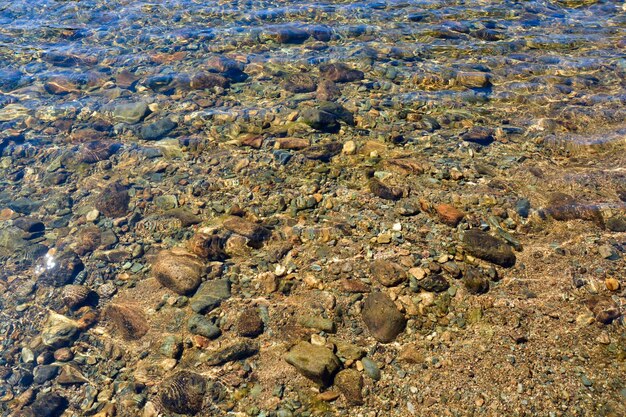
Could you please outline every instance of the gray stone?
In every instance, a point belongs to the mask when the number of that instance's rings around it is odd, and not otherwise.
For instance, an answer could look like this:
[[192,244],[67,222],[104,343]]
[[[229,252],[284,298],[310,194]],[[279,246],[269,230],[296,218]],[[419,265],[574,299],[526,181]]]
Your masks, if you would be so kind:
[[259,350],[259,344],[250,340],[244,340],[242,341],[237,341],[231,344],[221,348],[208,354],[205,361],[208,365],[215,366],[222,365],[229,362],[241,360],[256,354]]
[[193,311],[201,314],[205,314],[218,307],[222,301],[231,297],[230,282],[228,278],[213,280],[202,283],[191,300],[190,304]]
[[34,368],[33,373],[34,379],[33,381],[37,384],[42,384],[47,381],[54,379],[58,373],[58,366],[54,365],[39,365]]
[[199,314],[194,314],[188,321],[188,328],[190,332],[206,337],[210,339],[215,339],[221,335],[221,330],[210,320],[204,316]]
[[10,256],[23,249],[27,245],[27,241],[23,238],[26,234],[21,230],[17,228],[9,226],[4,228],[0,229],[0,256]]
[[168,118],[164,118],[141,128],[140,137],[145,140],[156,140],[160,139],[164,137],[174,129],[177,127],[177,124]]
[[163,195],[157,196],[154,200],[155,204],[159,209],[164,210],[170,210],[174,209],[178,207],[178,201],[176,195]]
[[303,326],[309,328],[317,329],[329,333],[333,333],[336,331],[335,324],[333,320],[318,316],[303,315],[298,318],[298,323]]
[[377,364],[372,360],[366,357],[361,360],[364,370],[365,374],[369,376],[372,379],[378,381],[381,377],[381,373],[379,368]]
[[337,116],[328,112],[315,108],[306,108],[301,111],[300,118],[302,122],[319,131],[334,133],[338,132],[340,127]]
[[148,105],[144,102],[133,102],[131,103],[122,103],[115,106],[113,110],[113,119],[115,122],[133,124],[137,123],[143,119],[146,115],[148,111]]
[[179,358],[183,350],[182,340],[179,336],[175,335],[169,335],[164,338],[160,348],[160,353],[169,358],[173,358],[175,359]]

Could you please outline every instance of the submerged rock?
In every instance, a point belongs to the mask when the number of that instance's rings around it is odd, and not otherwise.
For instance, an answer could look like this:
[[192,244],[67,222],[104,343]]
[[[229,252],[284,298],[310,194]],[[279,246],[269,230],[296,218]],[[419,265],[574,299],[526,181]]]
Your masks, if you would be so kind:
[[138,308],[130,305],[124,305],[111,303],[107,306],[104,312],[104,316],[108,319],[113,326],[121,335],[125,340],[137,340],[144,336],[149,331],[149,326],[146,318]]
[[160,139],[164,137],[174,129],[177,127],[177,123],[168,118],[164,118],[148,125],[143,127],[140,132],[140,137],[145,140],[156,140]]
[[254,243],[259,243],[269,238],[271,232],[261,225],[252,222],[243,218],[235,216],[230,216],[225,220],[223,224],[226,229],[234,233],[244,236]]
[[505,267],[512,267],[516,261],[515,255],[509,245],[485,232],[476,229],[472,229],[465,232],[462,239],[464,247],[468,253],[479,258],[496,264]]
[[245,359],[256,354],[259,350],[259,346],[257,342],[249,340],[244,340],[242,341],[237,341],[209,353],[206,358],[205,362],[209,365],[214,366],[222,365],[229,362]]
[[58,348],[70,345],[74,340],[78,333],[78,329],[79,327],[77,322],[60,314],[50,313],[45,323],[41,333],[42,340],[45,345]]
[[340,125],[337,116],[329,112],[316,108],[306,108],[301,111],[300,118],[302,122],[310,126],[314,129],[324,132],[335,133],[339,131]]
[[379,341],[385,343],[393,342],[398,335],[404,331],[406,324],[406,320],[403,314],[397,308],[394,302],[388,296],[381,292],[373,292],[364,300],[362,311],[362,317],[372,336]]
[[407,277],[406,273],[402,267],[397,263],[386,260],[375,260],[370,265],[370,271],[373,277],[382,284],[387,287],[396,286],[405,281],[406,281]]
[[137,123],[143,119],[148,112],[148,105],[144,102],[136,102],[132,103],[122,103],[115,106],[113,110],[113,120],[116,122],[120,122],[124,123],[133,124]]
[[62,254],[57,258],[50,258],[47,262],[38,280],[41,284],[59,287],[72,283],[77,275],[84,269],[84,265],[79,257],[73,252],[69,251]]
[[542,213],[544,213],[559,221],[565,221],[578,219],[592,221],[601,227],[604,227],[604,221],[598,205],[588,203],[584,203],[567,194],[561,193],[553,193],[550,197],[548,204]]
[[53,392],[41,392],[37,397],[30,408],[34,415],[38,417],[58,417],[62,415],[68,406],[70,404],[65,397]]
[[289,350],[285,357],[285,361],[296,368],[301,374],[322,386],[328,386],[332,384],[334,376],[341,367],[340,361],[334,353],[325,347],[314,345],[305,341],[301,341]]
[[221,330],[211,320],[204,316],[199,314],[195,314],[190,317],[187,325],[189,330],[191,333],[200,335],[209,339],[215,339],[221,335]]
[[231,294],[231,286],[230,281],[227,277],[223,279],[217,279],[203,282],[198,289],[190,301],[191,309],[195,312],[201,314],[206,314],[219,306],[223,300],[230,298]]
[[371,178],[368,183],[368,186],[371,193],[383,199],[393,201],[398,200],[403,197],[403,190],[397,187],[391,187],[384,184],[376,178]]
[[474,294],[483,294],[489,291],[489,281],[487,277],[477,268],[472,267],[468,267],[464,274],[463,278],[463,282],[465,286],[469,293]]
[[159,394],[160,401],[167,410],[174,413],[195,415],[202,410],[208,383],[207,379],[199,374],[184,370],[186,371],[180,371],[163,381]]
[[354,369],[343,369],[335,377],[334,384],[344,396],[347,402],[352,405],[362,405],[364,402],[362,393],[363,385],[363,379],[360,373]]
[[442,275],[438,274],[434,274],[426,276],[426,277],[416,282],[419,287],[426,291],[438,293],[442,292],[447,290],[450,286],[448,282]]
[[258,336],[263,333],[264,328],[264,324],[261,318],[257,309],[253,307],[248,307],[241,312],[237,320],[236,324],[237,328],[237,332],[240,336],[253,338]]
[[349,68],[347,65],[340,63],[336,63],[332,64],[327,64],[320,66],[320,72],[324,78],[334,82],[351,82],[361,80],[364,78],[364,73],[358,70]]
[[152,266],[152,272],[155,278],[163,285],[181,295],[187,295],[192,293],[197,289],[200,284],[205,267],[201,260],[193,254],[182,248],[172,248],[174,249],[161,251],[157,256]]
[[108,217],[115,218],[125,216],[128,211],[128,207],[130,200],[130,196],[126,187],[117,182],[114,182],[105,187],[95,201],[95,205],[96,209]]

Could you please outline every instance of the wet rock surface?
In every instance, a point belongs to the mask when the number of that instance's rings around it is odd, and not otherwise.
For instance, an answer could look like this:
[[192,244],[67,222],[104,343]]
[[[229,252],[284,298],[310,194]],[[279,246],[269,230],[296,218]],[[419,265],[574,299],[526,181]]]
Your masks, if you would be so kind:
[[12,0],[0,6],[0,416],[133,416],[185,415],[278,417],[495,415],[624,416],[626,216],[623,4],[613,1],[429,2],[193,2],[100,1],[63,2]]

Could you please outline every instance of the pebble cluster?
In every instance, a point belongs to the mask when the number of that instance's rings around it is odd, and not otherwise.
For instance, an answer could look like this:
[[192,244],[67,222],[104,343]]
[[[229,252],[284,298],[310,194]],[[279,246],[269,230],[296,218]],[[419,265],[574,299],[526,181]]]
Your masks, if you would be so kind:
[[528,1],[398,1],[305,3],[292,1],[208,2],[81,1],[71,2],[15,0],[0,6],[0,392],[0,414],[14,417],[213,416],[295,417],[328,416],[626,416],[626,123],[625,9],[619,2],[590,0]]

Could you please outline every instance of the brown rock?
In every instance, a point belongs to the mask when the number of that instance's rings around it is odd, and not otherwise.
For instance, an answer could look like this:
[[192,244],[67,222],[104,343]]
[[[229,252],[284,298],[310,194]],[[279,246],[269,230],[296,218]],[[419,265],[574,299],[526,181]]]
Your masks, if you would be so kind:
[[326,391],[317,395],[317,399],[321,401],[330,402],[334,401],[338,398],[340,394],[338,392],[334,391]]
[[341,285],[344,291],[351,293],[365,293],[370,292],[370,286],[366,284],[358,279],[341,279]]
[[340,97],[341,97],[341,91],[337,85],[333,81],[329,80],[323,80],[317,85],[316,95],[317,99],[321,101],[332,101]]
[[465,250],[472,255],[484,260],[491,262],[504,267],[511,267],[516,263],[516,258],[510,246],[499,239],[494,237],[483,231],[475,229],[465,231],[462,239]]
[[65,304],[70,308],[76,308],[84,304],[87,300],[91,292],[89,288],[81,285],[67,285],[63,288],[62,295],[62,299]]
[[190,87],[193,89],[209,89],[215,87],[219,87],[224,88],[228,87],[229,83],[228,79],[221,75],[207,72],[200,72],[193,76],[190,82]]
[[424,165],[416,159],[412,158],[397,158],[385,160],[384,164],[387,169],[393,171],[397,172],[404,175],[417,174],[422,174],[425,170]]
[[399,360],[403,361],[407,363],[416,364],[420,364],[424,362],[424,356],[419,350],[417,346],[410,344],[406,344],[408,345],[403,346],[400,352],[399,356]]
[[70,349],[65,347],[66,348],[62,348],[55,350],[54,354],[54,358],[56,361],[63,362],[67,362],[73,359],[74,355]]
[[440,204],[435,206],[435,209],[441,221],[446,224],[452,227],[456,227],[460,222],[463,218],[465,214],[461,211],[457,209],[453,206],[449,204]]
[[115,218],[125,216],[128,211],[128,206],[130,201],[130,197],[127,188],[119,183],[115,182],[105,187],[100,194],[95,203],[96,208],[107,217]]
[[208,384],[207,380],[199,374],[184,370],[179,372],[162,382],[159,400],[168,411],[181,414],[197,414],[202,409]]
[[62,95],[75,92],[78,92],[77,86],[70,79],[66,77],[55,77],[55,78],[45,83],[44,82],[44,87],[47,92],[51,94],[58,95]]
[[463,277],[463,282],[465,286],[469,293],[474,294],[483,294],[489,291],[489,281],[487,277],[477,268],[473,267],[468,267]]
[[221,73],[225,73],[231,71],[243,71],[244,68],[244,64],[233,59],[228,58],[223,56],[216,56],[218,55],[210,57],[206,62],[207,69]]
[[606,278],[605,281],[606,288],[610,291],[615,291],[619,290],[620,286],[620,284],[618,280],[614,278]]
[[323,77],[334,82],[351,82],[361,80],[364,78],[364,73],[358,70],[349,68],[347,65],[340,63],[335,63],[331,64],[325,64],[320,66],[319,70]]
[[224,250],[226,239],[215,231],[211,233],[197,232],[188,242],[188,246],[192,253],[203,259],[211,261],[223,261],[228,257]]
[[239,143],[244,146],[248,146],[257,149],[261,148],[264,139],[263,136],[254,134],[245,134],[240,137],[239,138]]
[[360,373],[353,369],[344,369],[337,374],[334,381],[334,385],[339,389],[344,396],[347,402],[351,405],[361,405],[364,403],[362,394],[363,384],[363,379]]
[[275,144],[275,148],[278,149],[299,150],[304,149],[310,146],[310,142],[309,139],[301,138],[288,137],[286,138],[277,138]]
[[288,26],[284,26],[276,29],[273,29],[265,35],[268,37],[268,38],[278,43],[287,44],[298,44],[302,43],[310,37],[310,34],[303,29],[295,27]]
[[260,282],[261,290],[266,294],[270,294],[278,290],[280,282],[279,278],[275,274],[271,272],[265,272],[258,275],[256,279]]
[[193,293],[200,284],[202,275],[205,268],[203,262],[195,255],[182,248],[172,248],[174,249],[161,251],[157,256],[152,268],[152,272],[155,278],[163,285],[181,295],[187,295]]
[[540,214],[546,214],[559,221],[565,221],[577,219],[592,221],[600,227],[604,227],[604,220],[600,211],[599,206],[595,204],[585,203],[577,200],[572,196],[562,193],[555,193],[550,196],[548,204],[545,209]]
[[96,323],[98,319],[98,314],[91,307],[85,306],[78,310],[79,318],[77,321],[78,328],[82,331],[87,329]]
[[302,73],[290,74],[282,83],[284,89],[290,92],[297,93],[307,93],[312,92],[316,90],[316,80],[312,77],[306,74]]
[[458,72],[456,79],[458,84],[470,88],[482,88],[487,87],[491,85],[491,75],[488,73],[476,71],[477,72]]
[[70,385],[88,383],[89,381],[80,371],[80,370],[73,366],[68,364],[61,366],[61,371],[59,376],[56,380],[59,384],[64,385]]
[[379,341],[384,343],[388,343],[394,340],[398,335],[404,331],[406,324],[406,319],[398,309],[394,303],[388,296],[381,292],[373,292],[365,300],[363,304],[362,313],[363,320],[373,337]]
[[478,126],[474,126],[466,133],[461,136],[461,140],[465,141],[477,143],[481,145],[488,145],[493,142],[494,138],[494,130],[489,128]]
[[99,227],[95,226],[87,226],[79,231],[74,246],[74,250],[78,255],[83,256],[94,251],[96,249],[97,249],[101,242],[101,231]]
[[390,187],[384,184],[376,178],[371,178],[368,184],[370,192],[375,195],[383,199],[390,200],[398,200],[403,197],[403,190],[399,188],[395,187]]
[[206,363],[211,366],[217,366],[234,361],[241,360],[254,355],[259,352],[259,344],[255,341],[245,339],[240,341],[236,341],[228,345],[222,347],[214,351],[210,352],[206,358]]
[[593,297],[587,301],[587,307],[591,310],[594,315],[595,319],[599,322],[605,324],[609,324],[621,316],[620,308],[611,298],[605,297],[597,296]]
[[149,331],[149,326],[145,317],[138,307],[127,304],[109,304],[104,311],[104,316],[121,335],[125,340],[137,340],[144,336]]
[[[91,164],[101,161],[106,160],[111,156],[117,152],[120,147],[118,143],[105,140],[92,140],[80,145],[78,150],[76,153],[76,158],[79,162]],[[88,138],[93,139],[93,134]]]
[[226,229],[234,233],[244,236],[254,243],[259,243],[270,237],[270,231],[262,226],[240,217],[230,216],[225,220],[223,224]]
[[263,333],[264,324],[261,318],[257,309],[252,307],[250,307],[245,309],[239,316],[237,320],[237,332],[240,336],[253,338]]
[[401,265],[390,261],[381,259],[373,261],[370,265],[370,271],[373,277],[383,285],[387,287],[396,286],[403,282],[407,279],[407,275]]
[[314,160],[319,160],[324,162],[328,162],[335,156],[340,153],[343,148],[342,144],[338,142],[332,142],[323,144],[313,145],[305,149],[302,153],[306,158]]

